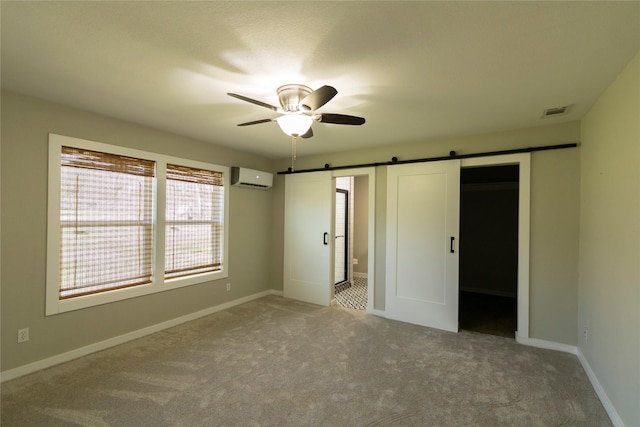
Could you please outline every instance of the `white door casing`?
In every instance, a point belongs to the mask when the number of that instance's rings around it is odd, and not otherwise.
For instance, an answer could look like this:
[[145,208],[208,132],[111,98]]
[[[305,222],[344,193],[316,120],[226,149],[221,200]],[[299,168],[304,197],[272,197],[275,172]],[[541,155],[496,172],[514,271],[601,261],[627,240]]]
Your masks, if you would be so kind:
[[522,153],[518,154],[504,155],[463,159],[460,167],[480,167],[500,165],[519,165],[519,192],[518,215],[518,270],[517,323],[516,340],[521,341],[529,339],[529,277],[530,267],[529,263],[530,253],[530,196],[531,174],[531,153]]
[[458,332],[458,252],[460,163],[459,159],[439,162],[388,166],[387,175],[387,237],[386,300],[386,317],[393,319],[450,331]]
[[284,274],[283,293],[285,297],[325,306],[330,305],[333,282],[333,238],[331,233],[333,202],[335,191],[330,171],[313,173],[291,174],[285,176],[284,259]]

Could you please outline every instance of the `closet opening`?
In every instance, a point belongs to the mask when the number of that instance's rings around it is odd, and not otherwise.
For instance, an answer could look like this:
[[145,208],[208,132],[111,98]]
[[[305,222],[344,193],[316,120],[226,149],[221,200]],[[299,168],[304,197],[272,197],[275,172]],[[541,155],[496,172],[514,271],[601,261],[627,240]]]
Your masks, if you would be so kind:
[[518,219],[519,189],[519,165],[502,165],[498,166],[461,168],[460,215],[459,291],[459,329],[514,338],[517,326],[518,260]]

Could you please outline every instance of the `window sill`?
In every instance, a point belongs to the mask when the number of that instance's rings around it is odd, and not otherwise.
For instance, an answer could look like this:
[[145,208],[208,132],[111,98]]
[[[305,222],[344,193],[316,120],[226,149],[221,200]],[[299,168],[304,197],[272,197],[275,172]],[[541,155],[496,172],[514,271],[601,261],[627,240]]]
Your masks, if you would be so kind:
[[143,296],[166,291],[178,289],[189,286],[225,279],[229,276],[226,271],[222,270],[217,272],[205,273],[188,277],[167,280],[160,283],[152,283],[124,289],[108,291],[103,293],[83,296],[65,300],[59,300],[57,304],[48,304],[46,314],[48,316],[91,307]]

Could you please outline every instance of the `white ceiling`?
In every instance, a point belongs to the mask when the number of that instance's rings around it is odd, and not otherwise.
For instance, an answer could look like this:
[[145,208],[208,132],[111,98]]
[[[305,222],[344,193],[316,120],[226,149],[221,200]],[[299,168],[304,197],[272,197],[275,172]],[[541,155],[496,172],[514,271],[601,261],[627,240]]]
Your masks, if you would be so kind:
[[[315,88],[327,84],[335,87],[339,94],[319,111],[363,116],[368,120],[362,127],[314,123],[314,137],[297,144],[299,156],[458,135],[477,134],[579,120],[640,48],[640,2],[179,2],[1,2],[2,88],[276,159],[287,157],[291,142],[275,122],[240,128],[237,123],[277,116],[272,111],[226,96],[229,91],[277,105],[276,87],[297,82]],[[540,118],[545,108],[572,104],[568,114],[560,117]]]

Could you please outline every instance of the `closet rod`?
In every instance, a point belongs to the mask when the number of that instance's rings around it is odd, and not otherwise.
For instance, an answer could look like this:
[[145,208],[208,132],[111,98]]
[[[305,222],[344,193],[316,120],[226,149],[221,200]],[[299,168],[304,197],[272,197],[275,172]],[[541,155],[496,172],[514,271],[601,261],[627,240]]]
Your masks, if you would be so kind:
[[277,173],[278,175],[287,174],[307,173],[312,172],[332,170],[352,169],[357,168],[384,166],[403,164],[431,162],[455,159],[463,159],[501,155],[516,154],[570,148],[578,147],[578,143],[568,143],[566,144],[552,145],[544,146],[486,152],[466,154],[456,154],[455,151],[451,151],[449,156],[434,157],[417,159],[403,160],[399,160],[393,156],[392,161],[340,166],[331,166],[327,164],[322,168],[318,168],[290,171],[292,170],[282,171]]

